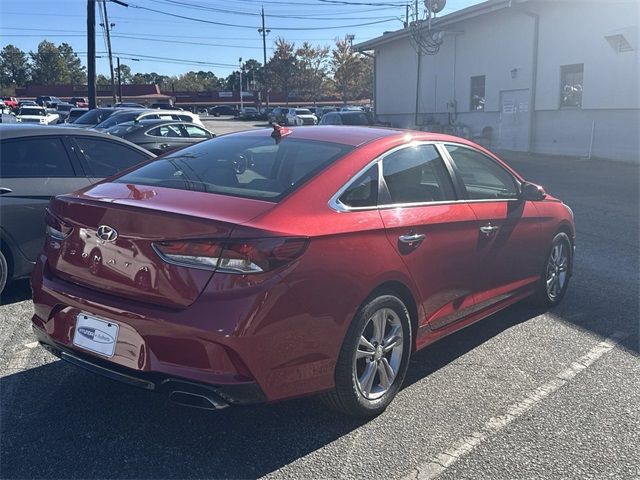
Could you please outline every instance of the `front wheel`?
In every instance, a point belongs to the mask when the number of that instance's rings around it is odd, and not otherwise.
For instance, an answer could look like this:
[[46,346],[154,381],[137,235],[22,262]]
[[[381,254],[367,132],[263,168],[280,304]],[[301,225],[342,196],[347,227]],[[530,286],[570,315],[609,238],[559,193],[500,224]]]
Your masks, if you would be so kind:
[[559,304],[562,300],[567,290],[571,273],[573,248],[570,239],[566,233],[560,231],[553,239],[551,245],[543,270],[541,278],[533,298],[534,303],[544,306],[550,307]]
[[0,294],[2,293],[7,282],[8,278],[8,264],[4,255],[0,249]]
[[323,400],[332,408],[346,414],[359,417],[375,416],[383,412],[399,391],[405,376],[411,351],[411,325],[407,309],[403,302],[394,295],[384,294],[371,299],[360,310],[349,328],[337,361],[335,373],[335,389],[324,395]]

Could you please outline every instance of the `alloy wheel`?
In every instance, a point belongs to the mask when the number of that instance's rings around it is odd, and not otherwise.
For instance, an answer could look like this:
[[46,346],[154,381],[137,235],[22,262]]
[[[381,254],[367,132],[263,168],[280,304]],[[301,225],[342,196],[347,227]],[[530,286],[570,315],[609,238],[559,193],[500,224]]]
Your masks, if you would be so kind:
[[366,321],[360,337],[353,362],[353,371],[357,386],[361,395],[368,400],[374,400],[383,396],[392,386],[396,377],[401,364],[404,341],[404,331],[399,317],[395,311],[389,308],[380,308]]
[[565,242],[559,241],[553,245],[547,264],[546,277],[546,288],[547,294],[550,300],[555,301],[561,294],[565,285],[567,280],[569,261],[569,254],[568,247]]

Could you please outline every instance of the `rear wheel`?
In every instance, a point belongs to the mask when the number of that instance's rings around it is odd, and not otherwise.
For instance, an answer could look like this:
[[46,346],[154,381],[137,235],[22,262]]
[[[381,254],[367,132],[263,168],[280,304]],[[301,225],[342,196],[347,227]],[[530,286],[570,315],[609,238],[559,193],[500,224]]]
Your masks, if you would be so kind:
[[559,304],[562,300],[567,290],[571,273],[572,257],[573,251],[571,241],[566,233],[560,232],[553,239],[551,245],[537,290],[534,296],[534,303],[544,306],[553,306]]
[[6,285],[8,277],[8,264],[6,259],[2,251],[0,249],[0,294],[2,293]]
[[338,360],[335,373],[335,389],[323,396],[324,401],[332,408],[346,414],[361,417],[374,416],[384,411],[400,389],[408,367],[408,361],[411,350],[411,326],[407,309],[401,300],[393,295],[380,295],[372,299],[363,306],[356,316],[346,335]]

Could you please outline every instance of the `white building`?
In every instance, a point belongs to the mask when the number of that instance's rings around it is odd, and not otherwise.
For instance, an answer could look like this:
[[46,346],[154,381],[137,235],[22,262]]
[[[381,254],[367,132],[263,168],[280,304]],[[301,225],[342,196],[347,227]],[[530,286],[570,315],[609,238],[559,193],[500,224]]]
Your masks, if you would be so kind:
[[[636,162],[640,161],[639,139],[640,135],[639,36],[640,0],[491,0],[435,19],[428,33],[425,21],[422,28],[410,27],[353,46],[360,51],[373,53],[375,57],[374,106],[379,119],[398,127],[446,131],[478,138],[484,136],[492,148],[578,156],[592,156]],[[426,54],[416,44],[432,36],[442,39],[437,54]]]

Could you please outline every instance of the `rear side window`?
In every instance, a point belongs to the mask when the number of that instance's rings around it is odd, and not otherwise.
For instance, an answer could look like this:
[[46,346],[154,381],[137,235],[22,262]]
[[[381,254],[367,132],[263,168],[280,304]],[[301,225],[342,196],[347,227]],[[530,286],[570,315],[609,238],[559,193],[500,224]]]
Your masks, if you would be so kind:
[[0,146],[0,178],[27,178],[74,177],[75,173],[65,148],[60,138],[54,137],[44,137],[42,138],[28,138],[3,141]]
[[383,175],[392,204],[418,203],[455,200],[455,195],[451,179],[442,159],[433,145],[419,145],[400,149],[386,156],[383,160]]
[[378,164],[376,163],[363,174],[355,180],[339,198],[341,203],[349,207],[375,207],[378,202]]
[[89,138],[76,137],[75,139],[88,165],[92,177],[99,178],[108,177],[130,167],[146,160],[150,157],[129,147],[119,144],[118,142]]
[[173,138],[185,136],[181,130],[179,125],[162,125],[164,126],[157,127],[147,132],[147,135],[158,137],[173,137]]
[[194,125],[183,125],[183,127],[186,131],[189,137],[192,138],[211,138],[211,136],[208,132],[201,128]]
[[324,142],[286,138],[276,144],[272,137],[243,135],[245,136],[223,136],[193,146],[163,157],[119,178],[117,182],[138,184],[222,194],[242,197],[277,201],[289,193],[329,164],[350,151],[354,147]]
[[469,199],[509,199],[518,197],[518,188],[512,175],[494,161],[478,151],[454,145],[445,145],[453,160],[465,186]]

